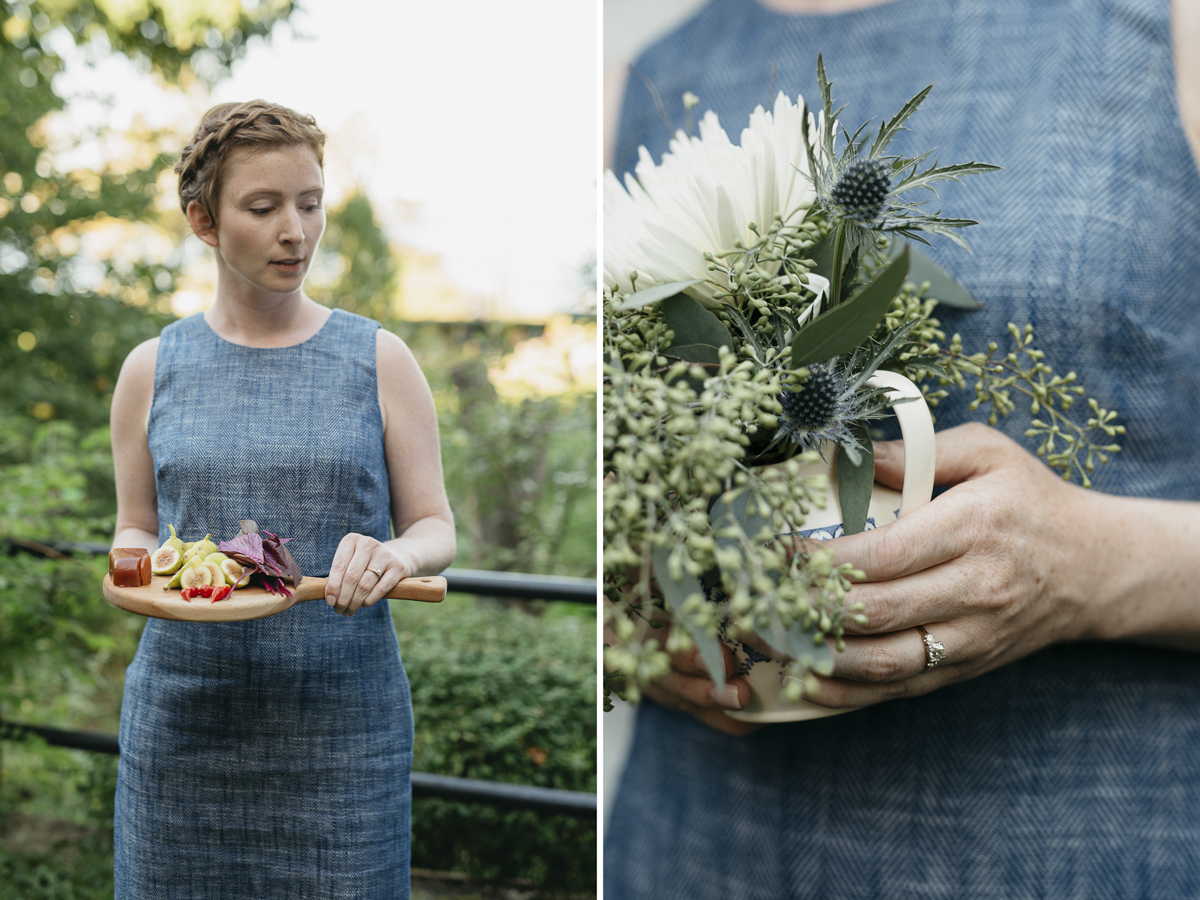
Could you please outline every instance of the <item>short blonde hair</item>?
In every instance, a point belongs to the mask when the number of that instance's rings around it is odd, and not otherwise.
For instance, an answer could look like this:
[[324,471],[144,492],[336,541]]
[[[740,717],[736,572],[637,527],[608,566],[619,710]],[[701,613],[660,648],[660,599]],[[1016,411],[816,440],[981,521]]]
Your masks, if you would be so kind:
[[189,202],[196,200],[215,224],[223,169],[231,153],[236,149],[303,145],[312,148],[322,168],[325,137],[312,116],[301,114],[289,108],[261,100],[253,100],[248,102],[219,104],[206,112],[190,144],[184,149],[174,170],[179,176],[179,191],[181,207],[186,215]]

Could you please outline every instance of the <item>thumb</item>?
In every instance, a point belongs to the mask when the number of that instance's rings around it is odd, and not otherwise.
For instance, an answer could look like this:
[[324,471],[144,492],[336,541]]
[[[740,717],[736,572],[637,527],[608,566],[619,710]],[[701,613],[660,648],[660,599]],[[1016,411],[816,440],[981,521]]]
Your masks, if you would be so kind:
[[1006,454],[1015,444],[995,429],[980,423],[968,423],[936,433],[935,484],[941,486],[954,485],[979,476],[1002,465]]
[[[936,436],[935,474],[934,483],[940,486],[952,485],[968,480],[994,468],[1011,442],[996,430],[980,423],[970,423],[938,432]],[[872,442],[875,461],[875,481],[887,487],[899,490],[903,487],[905,452],[903,440]]]
[[887,487],[897,490],[902,490],[905,458],[904,445],[901,439],[891,441],[873,441],[874,463],[875,467],[874,476],[875,481]]

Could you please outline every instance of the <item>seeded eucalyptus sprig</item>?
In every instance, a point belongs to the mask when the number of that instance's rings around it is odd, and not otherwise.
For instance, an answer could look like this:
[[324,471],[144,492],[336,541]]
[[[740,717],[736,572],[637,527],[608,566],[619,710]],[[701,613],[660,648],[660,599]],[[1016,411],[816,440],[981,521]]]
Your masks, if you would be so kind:
[[[611,604],[605,618],[622,643],[606,654],[608,688],[636,698],[639,684],[666,672],[667,650],[651,633],[646,642],[629,641],[638,626],[650,631],[664,604],[680,627],[671,631],[672,649],[697,643],[721,683],[717,626],[732,611],[747,628],[762,627],[774,619],[798,626],[793,647],[797,675],[829,661],[824,636],[840,639],[851,569],[833,566],[827,550],[803,551],[773,539],[824,499],[823,486],[799,475],[799,458],[781,467],[764,469],[745,462],[753,431],[777,427],[782,385],[777,370],[738,357],[725,346],[720,349],[715,370],[668,358],[676,337],[661,310],[620,311],[609,297],[605,304],[605,392],[603,448],[607,475],[604,493],[605,593]],[[725,598],[722,605],[706,601],[715,588]]]
[[1125,432],[1125,426],[1114,423],[1118,412],[1102,408],[1096,398],[1086,398],[1090,413],[1081,425],[1068,413],[1085,393],[1074,371],[1058,376],[1044,360],[1044,352],[1033,347],[1033,326],[1027,323],[1023,330],[1010,322],[1007,327],[1016,347],[998,358],[998,342],[990,342],[987,351],[967,355],[963,350],[961,336],[954,334],[948,347],[932,348],[944,363],[948,377],[938,378],[939,383],[966,388],[968,379],[974,379],[975,398],[970,405],[971,410],[991,406],[988,422],[992,425],[1015,410],[1012,390],[1029,397],[1031,420],[1025,436],[1041,438],[1036,454],[1068,481],[1077,473],[1083,486],[1089,488],[1096,463],[1106,464],[1121,447],[1112,440]]

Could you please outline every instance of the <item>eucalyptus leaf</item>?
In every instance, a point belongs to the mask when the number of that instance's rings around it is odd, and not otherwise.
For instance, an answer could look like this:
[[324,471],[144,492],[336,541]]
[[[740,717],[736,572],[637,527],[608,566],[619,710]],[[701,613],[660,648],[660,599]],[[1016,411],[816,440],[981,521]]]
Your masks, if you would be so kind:
[[833,268],[833,256],[834,236],[831,232],[826,238],[804,251],[805,255],[816,264],[812,271],[832,282]]
[[[930,283],[929,295],[937,299],[941,305],[963,309],[981,309],[981,305],[968,290],[938,266],[929,256],[910,246],[910,262],[908,275],[906,280],[918,286],[926,281]],[[890,258],[895,258],[901,251],[901,241],[894,241],[889,251]]]
[[[663,594],[665,604],[674,613],[678,613],[687,599],[694,594],[704,595],[702,585],[696,577],[684,572],[678,581],[671,578],[669,563],[671,552],[668,548],[659,547],[652,550],[655,578]],[[724,658],[719,640],[702,629],[690,624],[684,617],[677,617],[674,623],[683,625],[695,644],[719,691],[725,688]]]
[[855,462],[844,446],[838,445],[837,462],[838,491],[845,535],[864,532],[874,481],[874,467],[873,446],[865,423],[855,422],[850,424],[850,429],[857,440],[859,461]]
[[615,308],[620,311],[626,311],[643,307],[682,293],[686,289],[702,282],[699,278],[694,280],[674,282],[657,285],[626,296],[623,302]]
[[751,539],[758,537],[764,530],[773,531],[770,521],[754,512],[747,513],[750,492],[744,490],[737,493],[730,500],[730,494],[723,494],[714,504],[710,513],[710,518],[717,533],[716,542],[723,549],[737,546],[737,541],[727,536],[720,536],[720,531],[732,521],[740,525],[745,534]]
[[683,295],[675,295],[662,300],[662,309],[669,328],[675,333],[670,349],[672,354],[690,362],[715,364],[719,362],[718,347],[725,346],[732,349],[733,342],[728,330],[715,315],[691,298]]
[[743,314],[735,306],[727,306],[727,312],[752,347],[757,360],[762,360],[764,354],[763,349],[753,328]]
[[908,270],[909,256],[907,246],[898,256],[878,271],[868,284],[839,306],[824,313],[800,331],[792,345],[792,365],[797,368],[823,362],[835,356],[853,352],[868,338],[883,317],[903,283]]
[[[816,264],[812,272],[828,280],[832,286],[834,279],[834,255],[835,235],[832,233],[826,238],[804,251],[808,259],[812,260]],[[836,298],[839,302],[850,292],[854,278],[858,268],[859,256],[858,250],[854,249],[844,264],[842,273],[840,297]]]

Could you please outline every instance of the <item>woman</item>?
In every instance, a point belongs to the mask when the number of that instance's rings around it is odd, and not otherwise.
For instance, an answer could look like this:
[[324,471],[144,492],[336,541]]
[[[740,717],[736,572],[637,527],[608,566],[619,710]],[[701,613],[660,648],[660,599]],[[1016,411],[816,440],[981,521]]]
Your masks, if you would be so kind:
[[[778,90],[816,100],[815,61],[822,52],[845,125],[891,116],[926,84],[936,85],[897,152],[936,150],[942,161],[978,158],[1005,169],[943,190],[936,205],[983,222],[971,235],[974,256],[937,243],[930,252],[983,302],[979,312],[938,311],[945,328],[976,350],[1009,322],[1032,322],[1053,366],[1078,370],[1081,381],[1129,426],[1122,453],[1096,473],[1093,493],[1064,484],[1025,450],[1019,416],[996,431],[969,424],[968,391],[938,405],[937,483],[947,488],[933,503],[888,527],[832,542],[838,556],[868,575],[852,594],[868,618],[810,699],[832,708],[867,707],[841,717],[764,728],[737,739],[722,709],[741,708],[748,696],[739,678],[720,696],[693,654],[679,657],[642,708],[626,774],[612,810],[606,852],[607,897],[1192,897],[1200,893],[1200,754],[1200,542],[1200,255],[1200,176],[1187,140],[1200,132],[1197,6],[1180,2],[1173,25],[1168,0],[1077,2],[957,0],[716,0],[644,55],[627,86],[613,169],[629,171],[640,143],[657,158],[670,138],[662,118],[684,121],[681,94],[691,90],[732,129]],[[899,486],[903,446],[883,443],[877,456],[879,479]],[[918,625],[945,646],[941,663],[925,650]],[[652,83],[666,106],[661,110],[643,84]]]
[[322,158],[324,137],[310,117],[261,101],[215,106],[206,115],[179,163],[181,205],[195,234],[213,249],[219,278],[212,309],[175,323],[129,354],[113,395],[112,427],[118,506],[115,546],[158,547],[168,536],[168,523],[187,539],[234,537],[243,518],[286,538],[303,574],[328,577],[325,606],[310,601],[263,620],[218,624],[149,620],[126,680],[116,812],[116,897],[121,898],[311,897],[406,898],[409,892],[411,705],[385,594],[402,577],[438,572],[451,562],[455,547],[453,521],[443,487],[435,411],[428,386],[407,346],[375,322],[314,303],[302,288],[324,229]]

